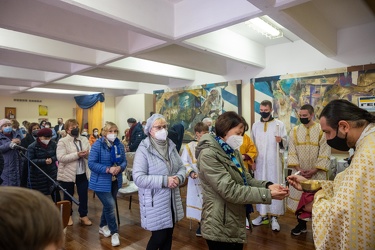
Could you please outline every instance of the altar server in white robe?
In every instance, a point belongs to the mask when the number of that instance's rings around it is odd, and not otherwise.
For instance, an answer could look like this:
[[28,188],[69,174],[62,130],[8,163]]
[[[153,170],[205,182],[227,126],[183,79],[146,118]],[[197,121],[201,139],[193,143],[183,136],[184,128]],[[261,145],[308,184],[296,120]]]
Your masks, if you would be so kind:
[[[284,124],[279,120],[272,117],[272,102],[265,100],[260,103],[260,114],[262,117],[260,121],[254,123],[252,127],[252,138],[257,148],[258,155],[255,162],[255,169],[254,174],[256,179],[261,179],[270,181],[274,183],[284,183],[283,176],[283,168],[280,155],[285,149],[287,145],[287,133]],[[252,224],[257,226],[269,224],[270,220],[268,216],[269,214],[271,217],[271,227],[273,231],[280,231],[280,226],[278,222],[277,217],[284,214],[284,205],[282,200],[272,200],[272,205],[257,204],[256,208],[260,215],[256,219],[252,220]]]
[[196,166],[197,160],[195,157],[195,148],[202,135],[209,133],[209,127],[202,122],[198,122],[194,128],[196,140],[186,144],[182,153],[181,158],[184,164],[187,169],[188,181],[187,190],[186,213],[187,218],[197,221],[199,225],[196,231],[196,236],[201,236],[200,228],[200,224],[202,208],[203,199],[202,194],[202,190],[200,181],[198,177],[198,170]]

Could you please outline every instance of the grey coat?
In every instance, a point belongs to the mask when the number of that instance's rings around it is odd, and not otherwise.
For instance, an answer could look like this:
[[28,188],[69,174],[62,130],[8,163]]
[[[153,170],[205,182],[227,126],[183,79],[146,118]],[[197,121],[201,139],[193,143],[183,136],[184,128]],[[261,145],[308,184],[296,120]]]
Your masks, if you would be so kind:
[[170,166],[151,144],[150,140],[147,136],[140,144],[136,152],[133,165],[133,178],[136,185],[139,189],[138,192],[139,196],[141,219],[141,226],[147,230],[154,231],[173,227],[172,214],[172,207],[175,217],[175,223],[184,217],[184,213],[179,188],[169,189],[167,177],[176,175],[180,181],[181,186],[185,180],[186,169],[181,160],[174,143],[168,139],[169,147],[169,152]]
[[271,195],[270,190],[265,188],[268,181],[260,181],[253,178],[243,166],[241,154],[236,149],[235,156],[241,165],[242,170],[245,174],[246,179],[249,186],[244,185],[244,181],[238,168],[227,155],[212,135],[208,134],[202,136],[196,148],[197,166],[199,170],[199,176],[203,190],[203,202],[201,226],[202,236],[206,239],[214,241],[237,243],[246,243],[246,231],[245,227],[246,211],[245,204],[254,204],[258,203],[271,204]]

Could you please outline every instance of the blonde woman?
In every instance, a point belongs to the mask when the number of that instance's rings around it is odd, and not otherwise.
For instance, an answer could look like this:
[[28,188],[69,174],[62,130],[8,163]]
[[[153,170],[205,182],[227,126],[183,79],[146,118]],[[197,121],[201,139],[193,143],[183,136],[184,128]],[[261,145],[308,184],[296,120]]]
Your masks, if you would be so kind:
[[127,162],[125,156],[125,151],[124,147],[118,138],[118,129],[117,125],[108,121],[103,129],[102,137],[95,141],[91,149],[88,164],[91,171],[91,176],[89,184],[89,188],[94,191],[102,203],[103,205],[99,228],[99,233],[106,237],[112,236],[111,241],[112,246],[119,246],[120,242],[114,209],[115,209],[115,201],[118,190],[122,185],[122,173],[125,169]]

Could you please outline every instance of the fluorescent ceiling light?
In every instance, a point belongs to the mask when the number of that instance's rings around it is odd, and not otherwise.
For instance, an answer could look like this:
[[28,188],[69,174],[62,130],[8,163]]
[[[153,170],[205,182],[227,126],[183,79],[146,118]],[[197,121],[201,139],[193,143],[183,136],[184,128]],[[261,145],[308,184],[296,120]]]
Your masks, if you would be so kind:
[[31,92],[35,92],[48,93],[65,94],[70,94],[83,95],[87,95],[100,93],[102,92],[97,92],[83,91],[71,90],[61,89],[43,88],[33,88],[26,91]]
[[264,19],[265,18],[259,17],[257,17],[245,22],[247,25],[256,31],[267,37],[271,39],[280,38],[278,37],[283,37],[283,32],[279,29],[275,27]]

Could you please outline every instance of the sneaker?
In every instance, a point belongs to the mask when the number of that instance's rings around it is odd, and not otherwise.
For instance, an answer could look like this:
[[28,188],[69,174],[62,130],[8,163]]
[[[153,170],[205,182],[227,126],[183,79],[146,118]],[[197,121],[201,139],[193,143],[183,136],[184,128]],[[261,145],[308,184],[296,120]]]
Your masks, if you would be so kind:
[[111,231],[109,230],[108,226],[104,226],[99,228],[99,233],[101,234],[105,237],[107,237],[111,236]]
[[256,219],[252,220],[252,224],[256,226],[269,224],[269,220],[267,216],[263,217],[262,216],[258,216]]
[[116,234],[113,234],[111,238],[111,242],[112,246],[119,246],[120,244],[119,238],[119,234],[118,233],[114,233]]
[[198,228],[196,231],[196,236],[198,237],[202,237],[200,224]]
[[299,220],[299,223],[295,228],[291,230],[291,234],[298,236],[299,235],[302,233],[306,233],[307,231],[306,226],[306,222],[301,220]]
[[271,227],[273,231],[280,231],[280,226],[278,222],[277,217],[273,216],[271,218]]
[[250,230],[250,227],[248,219],[246,217],[246,229],[249,230]]

